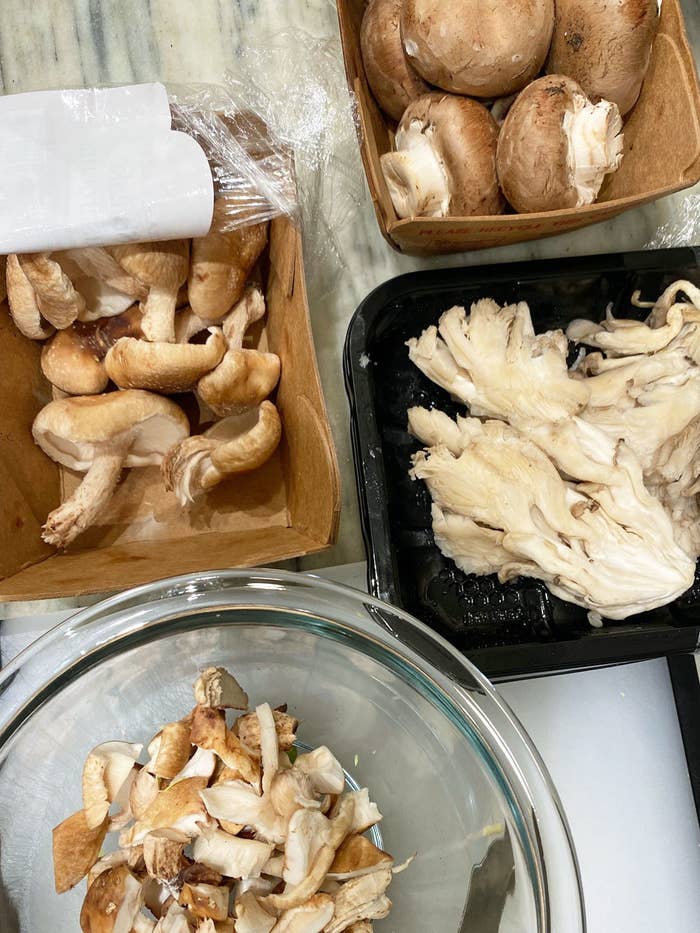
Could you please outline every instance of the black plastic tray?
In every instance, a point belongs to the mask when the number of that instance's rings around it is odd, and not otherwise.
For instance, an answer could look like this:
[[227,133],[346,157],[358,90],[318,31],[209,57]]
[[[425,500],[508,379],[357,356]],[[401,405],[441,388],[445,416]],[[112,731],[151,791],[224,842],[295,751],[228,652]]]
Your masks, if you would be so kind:
[[436,321],[442,312],[456,303],[467,307],[476,298],[491,297],[502,303],[526,299],[537,331],[564,326],[575,317],[601,318],[610,302],[618,313],[629,316],[632,291],[641,289],[644,298],[654,298],[675,279],[685,278],[700,284],[700,248],[685,248],[413,273],[389,281],[372,292],[359,307],[350,324],[344,350],[344,375],[352,416],[352,436],[364,539],[367,548],[369,589],[375,595],[409,611],[448,638],[491,677],[504,677],[624,662],[696,649],[700,632],[700,580],[675,603],[621,623],[606,623],[602,629],[591,629],[584,610],[553,597],[542,583],[525,578],[501,586],[495,577],[466,576],[436,549],[431,529],[429,495],[423,483],[409,480],[410,455],[420,446],[407,432],[406,409],[415,404],[436,405],[453,414],[462,409],[409,362],[405,341]]

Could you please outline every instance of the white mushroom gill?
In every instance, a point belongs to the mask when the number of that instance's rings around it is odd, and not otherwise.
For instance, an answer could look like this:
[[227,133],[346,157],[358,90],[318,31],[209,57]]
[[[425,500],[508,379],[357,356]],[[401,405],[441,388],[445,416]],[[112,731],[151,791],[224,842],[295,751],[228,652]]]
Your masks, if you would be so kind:
[[408,127],[397,131],[395,141],[396,151],[382,156],[382,169],[396,213],[401,218],[421,216],[428,217],[441,217],[448,213],[450,198],[449,182],[445,167],[433,144],[434,126],[424,126],[419,120],[413,120]]
[[563,128],[568,140],[568,166],[578,194],[577,207],[593,203],[597,197],[606,174],[613,172],[620,166],[623,155],[622,119],[617,105],[605,100],[593,105],[584,95],[576,94],[574,98],[574,108],[565,112],[563,120]]

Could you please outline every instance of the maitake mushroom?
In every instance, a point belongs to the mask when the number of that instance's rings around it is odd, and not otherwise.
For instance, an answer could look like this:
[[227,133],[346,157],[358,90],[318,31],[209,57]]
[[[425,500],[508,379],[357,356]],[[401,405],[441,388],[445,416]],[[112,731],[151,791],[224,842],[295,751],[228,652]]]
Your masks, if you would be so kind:
[[448,91],[483,98],[501,97],[517,91],[526,86],[539,72],[545,60],[550,43],[554,20],[554,0],[492,0],[486,5],[473,0],[404,0],[401,24],[404,47],[412,65],[425,80]]
[[180,408],[170,400],[145,392],[133,390],[118,393],[62,399],[49,403],[36,417],[32,429],[35,441],[52,459],[66,467],[86,474],[82,482],[71,496],[49,515],[43,531],[44,541],[57,547],[65,547],[96,520],[109,501],[123,468],[160,465],[165,452],[189,435],[189,423]]
[[521,93],[508,112],[499,135],[497,154],[498,179],[508,202],[519,212],[533,212],[580,207],[596,201],[605,176],[619,169],[623,155],[622,121],[617,105],[605,100],[593,103],[573,79],[560,75],[548,75],[533,82]]
[[629,112],[637,101],[650,60],[653,42],[658,26],[660,5],[659,0],[599,0],[595,4],[583,0],[556,0],[554,33],[546,65],[547,72],[566,75],[577,81],[588,96],[614,102],[623,116]]
[[370,0],[363,16],[360,35],[361,50],[367,80],[380,107],[393,119],[399,120],[407,107],[413,100],[430,90],[428,85],[418,74],[409,61],[403,46],[401,34],[401,11],[405,0]]
[[232,415],[216,423],[203,434],[190,437],[170,449],[162,464],[162,471],[166,488],[173,491],[183,506],[189,504],[197,497],[231,476],[259,468],[273,455],[281,439],[281,422],[276,408],[270,401],[264,401],[257,407],[237,415]]
[[488,110],[478,102],[462,97],[438,93],[429,93],[413,101],[406,110],[396,132],[394,151],[381,156],[382,169],[397,215],[402,218],[421,216],[464,216],[497,214],[503,209],[504,201],[499,188],[496,173],[496,150],[498,138],[498,127]]
[[[54,830],[54,862],[57,892],[66,891],[88,873],[88,887],[80,917],[82,933],[320,933],[324,931],[371,933],[371,920],[386,916],[391,906],[385,892],[393,876],[408,865],[394,866],[393,858],[359,833],[382,818],[367,789],[346,794],[343,769],[326,746],[309,751],[292,764],[286,752],[289,729],[287,709],[273,710],[266,702],[238,718],[238,731],[258,746],[259,761],[248,754],[226,723],[225,708],[247,706],[246,694],[223,667],[204,670],[194,686],[198,704],[188,716],[162,727],[148,746],[149,762],[141,767],[134,760],[142,746],[118,742],[102,743],[89,753],[85,768],[88,791],[87,811],[80,810]],[[106,808],[130,787],[129,825],[122,826],[118,849],[99,859],[101,844],[114,823]],[[217,758],[216,767],[199,777],[171,776],[189,746],[195,749],[184,768],[201,754]],[[146,808],[136,812],[135,790],[146,774],[154,782]],[[328,817],[322,813],[326,790],[337,798]]]

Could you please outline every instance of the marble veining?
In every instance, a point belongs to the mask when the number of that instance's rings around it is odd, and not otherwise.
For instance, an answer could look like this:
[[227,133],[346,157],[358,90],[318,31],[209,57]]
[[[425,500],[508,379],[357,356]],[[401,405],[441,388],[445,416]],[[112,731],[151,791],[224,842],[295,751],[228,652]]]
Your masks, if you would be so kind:
[[[337,105],[348,99],[340,53],[335,5],[329,0],[60,0],[3,0],[0,34],[0,84],[5,94],[34,89],[157,80],[169,82],[219,82],[252,48],[285,43],[299,83],[315,66],[299,51],[297,30],[329,43],[337,52],[336,67],[324,65],[324,85],[331,88]],[[400,256],[389,249],[379,232],[363,177],[357,147],[350,133],[340,141],[323,183],[309,190],[321,203],[310,208],[315,228],[308,238],[307,275],[311,312],[322,378],[337,448],[343,484],[343,513],[339,543],[330,551],[298,563],[302,569],[361,560],[364,556],[357,512],[347,404],[342,379],[341,356],[346,327],[357,305],[370,290],[395,275],[419,269],[577,255],[643,248],[663,224],[670,232],[669,245],[679,245],[683,237],[698,237],[677,221],[685,205],[697,208],[697,189],[692,202],[683,193],[630,212],[607,223],[548,240],[457,256],[425,259]],[[697,57],[700,47],[700,0],[683,0],[689,35]],[[319,244],[317,230],[332,231],[332,243]],[[338,222],[338,203],[351,204]],[[257,78],[262,87],[273,75],[260,73]]]

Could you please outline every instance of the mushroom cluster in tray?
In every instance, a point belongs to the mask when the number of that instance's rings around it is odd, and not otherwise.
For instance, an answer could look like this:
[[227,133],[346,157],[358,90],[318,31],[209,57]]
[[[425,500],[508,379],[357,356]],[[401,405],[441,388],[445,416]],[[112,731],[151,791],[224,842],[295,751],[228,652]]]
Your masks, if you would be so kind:
[[507,204],[518,213],[578,208],[596,201],[605,177],[619,168],[623,155],[623,120],[639,98],[659,20],[659,0],[494,0],[486,5],[473,0],[368,0],[360,35],[365,74],[376,100],[388,117],[397,122],[393,150],[380,157],[384,176],[398,218],[484,215],[500,214]]
[[[83,807],[52,830],[56,892],[67,892],[87,876],[88,887],[79,919],[82,933],[327,933],[371,933],[373,920],[387,917],[392,906],[386,892],[394,874],[404,869],[363,835],[383,818],[367,789],[347,791],[343,768],[325,745],[299,755],[295,747],[297,722],[284,707],[273,709],[265,702],[248,714],[248,697],[231,674],[220,666],[203,671],[194,685],[196,706],[184,719],[164,725],[147,746],[148,762],[137,763],[144,746],[123,741],[107,741],[90,750],[82,772]],[[229,727],[226,709],[241,711]],[[104,851],[109,834],[119,832],[118,839]]]
[[[226,203],[216,200],[211,231],[202,238],[71,249],[56,253],[8,255],[4,279],[11,316],[19,330],[28,338],[42,341],[41,370],[54,388],[55,399],[39,412],[32,428],[34,439],[46,454],[64,467],[86,474],[75,492],[49,515],[42,534],[45,542],[64,549],[97,519],[109,501],[124,467],[160,466],[166,488],[174,491],[183,507],[231,475],[259,468],[275,451],[282,435],[278,411],[269,398],[280,378],[280,357],[246,345],[246,334],[266,313],[264,293],[252,279],[268,238],[267,222],[226,230]],[[180,406],[165,396],[193,392],[199,407],[198,423],[212,425],[203,433],[190,436],[190,422]]]

